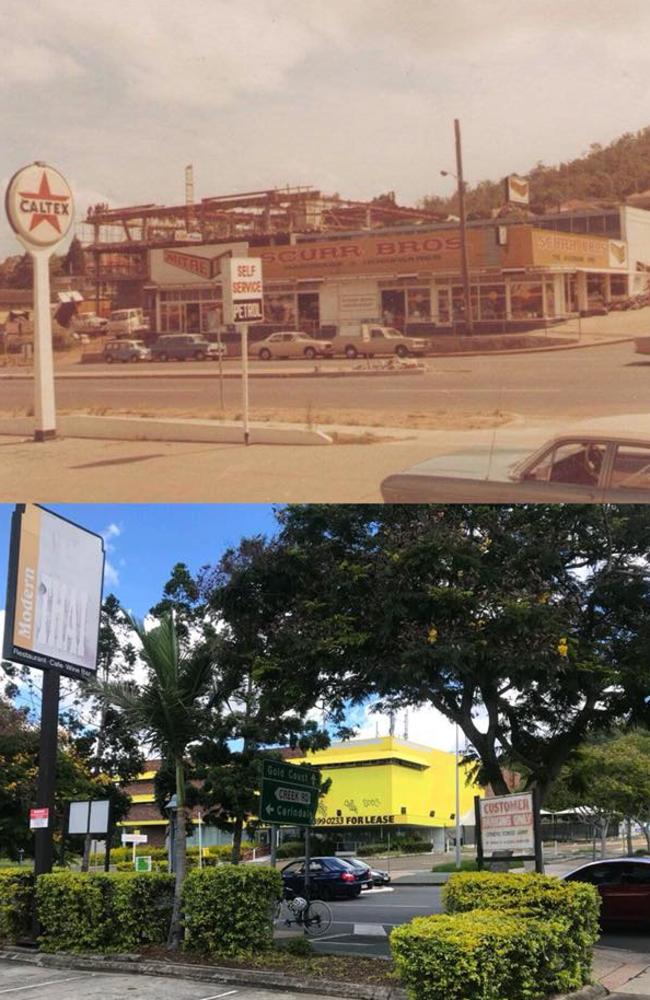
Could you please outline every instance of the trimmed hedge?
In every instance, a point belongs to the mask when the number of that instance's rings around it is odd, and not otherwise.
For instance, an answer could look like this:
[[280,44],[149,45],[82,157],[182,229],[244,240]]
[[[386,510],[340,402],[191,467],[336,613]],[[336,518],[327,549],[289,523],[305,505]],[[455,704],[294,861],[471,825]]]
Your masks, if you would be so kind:
[[553,877],[530,873],[525,874],[477,872],[452,875],[443,889],[443,903],[447,912],[453,914],[482,909],[514,910],[522,914],[545,920],[560,918],[565,920],[569,929],[566,939],[562,944],[563,955],[560,965],[558,986],[566,987],[564,981],[568,976],[572,986],[579,986],[588,981],[591,975],[592,947],[599,935],[599,922],[600,898],[594,886],[579,882],[564,882]]
[[267,867],[225,865],[202,870],[195,869],[189,872],[183,887],[183,901],[185,917],[186,939],[185,947],[195,951],[232,957],[260,952],[270,948],[273,940],[273,915],[276,903],[282,893],[282,878],[279,872]]
[[[539,972],[544,962],[548,939],[547,922],[492,910],[475,910],[454,916],[440,915],[416,918],[409,923],[395,928],[390,935],[390,944],[397,971],[411,1000],[539,1000],[545,996],[546,990],[540,982]],[[558,931],[565,930],[564,922],[558,922]]]
[[14,942],[29,932],[31,923],[31,908],[34,889],[34,876],[32,871],[18,871],[12,868],[0,869],[0,940]]
[[174,876],[161,873],[132,873],[86,874],[66,872],[39,876],[36,891],[38,914],[43,930],[39,943],[42,950],[49,952],[60,951],[82,952],[87,951],[114,952],[134,950],[143,945],[164,943],[167,937],[173,900]]

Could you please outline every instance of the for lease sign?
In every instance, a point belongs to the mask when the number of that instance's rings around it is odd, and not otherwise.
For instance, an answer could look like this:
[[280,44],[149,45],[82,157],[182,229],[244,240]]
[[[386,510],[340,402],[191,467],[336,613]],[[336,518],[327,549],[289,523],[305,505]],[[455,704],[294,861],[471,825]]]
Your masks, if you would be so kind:
[[226,323],[242,324],[263,321],[263,297],[262,262],[260,258],[230,258],[223,261],[223,285],[224,318]]
[[516,855],[534,854],[535,847],[533,796],[531,791],[512,795],[481,799],[479,804],[482,842],[484,855],[489,856],[502,851],[511,851]]

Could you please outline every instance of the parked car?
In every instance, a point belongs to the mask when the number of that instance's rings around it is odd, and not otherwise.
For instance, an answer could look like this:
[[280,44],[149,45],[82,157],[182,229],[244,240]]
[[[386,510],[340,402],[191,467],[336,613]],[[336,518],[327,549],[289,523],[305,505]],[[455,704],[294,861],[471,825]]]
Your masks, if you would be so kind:
[[360,859],[346,856],[344,860],[357,871],[361,874],[363,880],[362,883],[362,889],[369,889],[373,888],[375,883],[372,871],[369,865]]
[[[361,874],[343,859],[333,856],[315,857],[310,859],[310,884],[312,896],[324,899],[355,898],[361,894],[363,878]],[[285,866],[281,871],[284,885],[300,895],[304,890],[304,859],[298,859]]]
[[340,331],[332,340],[334,354],[342,354],[351,359],[361,356],[370,357],[385,355],[395,355],[400,358],[425,355],[427,348],[427,341],[423,338],[415,337],[403,334],[395,328],[373,323],[361,323],[356,327]]
[[154,361],[182,360],[193,359],[198,361],[207,360],[218,360],[219,356],[225,356],[227,352],[226,346],[222,344],[211,343],[198,335],[192,334],[167,334],[159,337],[151,347],[151,354]]
[[248,352],[262,360],[269,360],[278,358],[305,358],[310,360],[319,357],[333,357],[333,349],[330,341],[313,338],[304,333],[296,331],[280,331],[271,334],[265,338],[252,344]]
[[111,336],[118,337],[129,337],[148,329],[148,324],[146,320],[142,309],[138,308],[129,308],[112,311],[109,316],[106,332]]
[[83,313],[74,317],[72,324],[75,333],[84,334],[91,336],[100,336],[108,332],[108,319],[98,316],[94,313]]
[[151,353],[141,340],[114,339],[109,341],[104,345],[103,354],[104,360],[108,363],[120,362],[124,363],[131,362],[147,361],[151,359]]
[[585,865],[564,876],[564,880],[571,882],[578,881],[596,886],[601,899],[601,924],[650,924],[650,858],[636,857],[596,861]]
[[386,478],[381,485],[382,498],[389,502],[650,502],[650,433],[622,433],[593,430],[553,437],[532,453],[528,448],[472,448],[446,455],[437,456]]

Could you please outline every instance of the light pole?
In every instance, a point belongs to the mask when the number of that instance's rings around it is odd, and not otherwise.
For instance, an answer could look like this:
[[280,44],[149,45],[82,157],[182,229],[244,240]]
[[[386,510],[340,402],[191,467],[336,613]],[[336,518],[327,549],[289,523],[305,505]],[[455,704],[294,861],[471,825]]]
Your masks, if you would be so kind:
[[459,767],[460,763],[459,756],[459,727],[456,722],[455,729],[455,821],[456,825],[455,836],[455,865],[458,870],[461,868],[461,846],[460,842],[461,834],[460,811],[460,778]]
[[473,314],[471,298],[467,236],[467,228],[465,202],[465,183],[463,179],[463,174],[461,140],[459,119],[454,119],[457,173],[453,174],[444,170],[440,170],[441,176],[453,176],[457,180],[460,224],[462,273],[465,303],[465,322],[466,332],[471,335],[474,331]]

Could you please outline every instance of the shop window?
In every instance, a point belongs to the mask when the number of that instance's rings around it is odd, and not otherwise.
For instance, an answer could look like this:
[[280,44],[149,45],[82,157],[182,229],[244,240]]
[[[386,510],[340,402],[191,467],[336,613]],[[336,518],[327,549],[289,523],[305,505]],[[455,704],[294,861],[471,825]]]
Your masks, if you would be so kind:
[[438,322],[442,325],[450,324],[450,310],[449,289],[445,287],[446,288],[438,288],[437,294],[438,298]]
[[[452,317],[455,322],[463,321],[465,317],[465,301],[464,288],[461,286],[453,286],[452,291]],[[475,319],[478,318],[478,298],[476,286],[471,286],[471,296],[472,314]]]
[[407,290],[407,315],[409,323],[427,322],[431,322],[431,299],[430,290],[425,287],[423,288],[411,288]]
[[265,319],[269,322],[281,324],[293,328],[296,326],[296,298],[294,294],[284,294],[272,293],[264,297],[264,305]]
[[538,282],[516,282],[511,285],[511,306],[513,319],[538,318],[543,317],[542,285]]
[[587,292],[588,306],[591,308],[602,306],[604,304],[606,297],[605,275],[593,274],[587,275]]
[[480,288],[480,320],[499,320],[505,318],[506,311],[505,290],[505,285],[482,285]]
[[545,283],[546,314],[549,317],[556,317],[555,291],[554,281],[551,280]]
[[623,275],[612,275],[610,278],[610,289],[612,297],[627,296],[627,277]]
[[406,311],[406,294],[405,290],[397,289],[381,290],[381,309],[382,321],[385,325],[397,328],[402,332],[404,328]]
[[320,321],[319,296],[319,292],[302,292],[297,294],[298,316],[298,326],[300,330],[310,333],[314,333],[318,329]]

